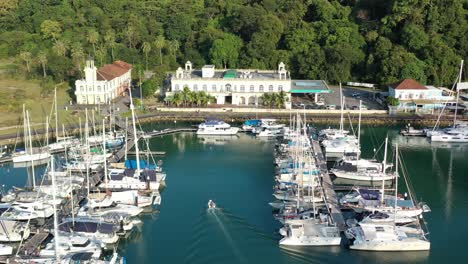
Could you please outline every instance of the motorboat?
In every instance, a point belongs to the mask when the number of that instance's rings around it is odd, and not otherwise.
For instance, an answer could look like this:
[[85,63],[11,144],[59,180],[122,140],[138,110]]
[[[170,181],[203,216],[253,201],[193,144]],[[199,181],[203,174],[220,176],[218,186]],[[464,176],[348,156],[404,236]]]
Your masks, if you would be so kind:
[[41,201],[27,202],[22,202],[16,201],[12,203],[12,207],[18,210],[23,211],[29,212],[37,215],[38,218],[48,218],[53,215],[53,206],[50,204]]
[[100,216],[109,213],[124,213],[129,215],[133,217],[138,215],[143,212],[143,209],[139,207],[133,205],[129,205],[121,204],[111,203],[111,205],[104,207],[99,207],[95,206],[89,207],[86,205],[82,206],[78,211],[78,216]]
[[196,133],[198,135],[234,135],[238,133],[239,129],[240,128],[234,127],[232,127],[228,124],[223,121],[219,120],[211,119],[213,120],[208,120],[198,126],[198,129]]
[[6,220],[26,221],[28,220],[37,219],[38,217],[37,213],[33,212],[19,210],[14,208],[9,204],[0,204],[0,218]]
[[416,129],[409,124],[405,127],[405,128],[400,130],[400,134],[404,136],[426,136],[426,130],[424,129]]
[[[62,256],[64,255],[77,253],[82,252],[87,252],[92,253],[92,257],[97,259],[101,256],[102,250],[103,245],[99,242],[88,237],[83,236],[70,233],[63,233],[62,231],[58,239],[59,252],[57,253]],[[56,252],[55,243],[55,237],[50,242],[45,245],[45,248],[40,250],[39,256],[44,257],[55,257]]]
[[392,224],[388,225],[380,225],[364,223],[360,223],[360,224],[345,231],[345,234],[353,243],[348,247],[353,250],[378,251],[425,251],[430,250],[430,242],[425,237],[421,229],[404,226],[396,226]]
[[216,205],[214,201],[210,200],[208,202],[208,208],[211,209],[215,209],[216,207]]
[[284,236],[279,243],[280,245],[295,246],[339,246],[341,243],[341,238],[339,228],[329,223],[326,215],[322,215],[321,217],[309,219],[301,219],[285,220],[285,226],[279,232]]
[[144,168],[138,173],[136,169],[113,169],[109,170],[108,178],[107,182],[103,182],[98,186],[100,187],[112,190],[153,190],[158,190],[160,186],[161,181],[165,181],[165,174],[152,169],[148,169]]
[[337,138],[330,140],[325,140],[321,142],[325,150],[325,156],[328,160],[341,159],[346,155],[353,154],[358,155],[361,153],[360,149],[359,144],[355,136],[349,136]]
[[59,231],[69,233],[75,233],[86,237],[100,240],[106,244],[113,244],[117,242],[119,238],[116,232],[119,228],[114,224],[104,222],[97,220],[86,218],[80,218],[76,217],[73,219],[65,219],[58,227]]
[[250,119],[245,121],[242,127],[243,130],[247,132],[251,132],[254,128],[260,127],[262,123],[262,121],[258,119]]
[[[361,181],[376,182],[387,181],[395,179],[396,175],[392,173],[383,172],[383,164],[379,162],[371,160],[363,159],[349,161],[351,160],[341,160],[329,171],[332,173],[338,178],[351,179],[349,180]],[[385,165],[386,169],[391,167],[391,165]]]
[[0,218],[0,242],[19,242],[29,237],[30,233],[30,229],[29,228],[28,223],[11,220],[1,220]]

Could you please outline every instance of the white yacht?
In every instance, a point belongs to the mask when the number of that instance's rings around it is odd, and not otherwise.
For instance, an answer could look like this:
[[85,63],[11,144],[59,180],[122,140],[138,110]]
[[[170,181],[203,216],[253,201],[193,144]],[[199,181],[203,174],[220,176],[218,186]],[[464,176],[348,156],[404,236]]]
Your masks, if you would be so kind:
[[0,256],[5,256],[12,255],[13,253],[13,247],[8,245],[0,244]]
[[135,169],[110,169],[107,183],[103,182],[98,186],[114,190],[129,190],[127,189],[136,190],[158,190],[160,187],[160,182],[165,180],[165,174],[154,170],[150,170],[144,169],[137,173]]
[[27,223],[17,221],[9,220],[0,220],[0,242],[18,242],[29,237],[30,233],[30,231],[29,227]]
[[58,230],[62,232],[69,233],[73,233],[84,236],[89,238],[96,239],[100,240],[106,244],[113,244],[117,242],[119,238],[116,232],[118,229],[116,225],[99,221],[100,220],[87,219],[77,218],[72,219],[65,219],[59,226]]
[[325,140],[321,142],[325,150],[325,156],[327,160],[340,159],[344,157],[345,155],[350,154],[360,155],[361,151],[360,152],[360,147],[358,141],[355,136],[349,135],[348,136],[340,137],[330,140]]
[[[59,252],[57,253],[61,256],[69,254],[77,253],[82,252],[88,252],[92,253],[93,258],[98,258],[101,256],[102,250],[103,245],[98,242],[91,239],[87,237],[69,233],[61,233],[58,239]],[[44,257],[56,257],[55,241],[55,237],[50,242],[46,244],[45,248],[40,250],[39,256]]]
[[279,242],[280,245],[297,246],[330,246],[334,245],[339,246],[341,243],[341,238],[339,228],[328,223],[327,216],[323,218],[315,219],[302,219],[286,220],[285,225],[280,232],[284,237]]
[[361,223],[357,226],[349,229],[345,232],[346,236],[354,242],[350,245],[350,249],[354,250],[377,251],[421,251],[430,250],[430,242],[426,239],[422,230],[410,227],[390,225],[381,225]]
[[77,215],[80,216],[100,216],[109,213],[124,213],[129,215],[133,217],[138,215],[143,212],[143,209],[136,206],[130,205],[126,205],[113,203],[109,206],[105,207],[90,207],[86,206],[86,205],[80,208]]
[[431,131],[431,135],[430,137],[432,142],[442,142],[463,143],[468,142],[468,126],[466,123],[462,123],[458,122],[455,126],[441,130]]
[[18,210],[23,211],[29,212],[33,214],[36,214],[38,218],[48,218],[53,215],[54,211],[53,210],[53,206],[50,204],[41,201],[27,202],[21,202],[17,201],[13,203],[12,202],[12,207]]
[[[367,181],[372,182],[387,181],[395,179],[395,174],[391,173],[383,172],[383,164],[379,162],[373,160],[361,159],[356,160],[341,160],[329,171],[332,173],[338,178],[342,178],[347,179],[358,181]],[[386,168],[390,168],[392,165],[386,165]]]
[[232,127],[228,124],[220,120],[208,120],[203,123],[200,124],[196,133],[198,135],[234,135],[238,133],[239,129],[239,128],[235,127]]

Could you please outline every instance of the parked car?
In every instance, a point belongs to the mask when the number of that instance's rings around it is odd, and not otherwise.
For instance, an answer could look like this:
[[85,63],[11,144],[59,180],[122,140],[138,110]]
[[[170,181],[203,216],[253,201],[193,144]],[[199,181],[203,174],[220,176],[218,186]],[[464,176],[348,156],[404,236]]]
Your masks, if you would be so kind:
[[332,110],[336,110],[336,105],[330,104],[332,105],[328,105],[327,108],[327,109]]
[[362,93],[356,92],[355,92],[350,95],[353,97],[359,97],[361,94]]
[[325,102],[323,100],[319,100],[319,101],[315,103],[316,105],[323,106],[325,105]]

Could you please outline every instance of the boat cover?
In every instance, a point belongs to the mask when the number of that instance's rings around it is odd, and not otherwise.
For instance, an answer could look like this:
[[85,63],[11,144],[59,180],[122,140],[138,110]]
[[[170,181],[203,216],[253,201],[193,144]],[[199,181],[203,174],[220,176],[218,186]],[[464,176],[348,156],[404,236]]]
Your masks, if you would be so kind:
[[380,193],[378,191],[365,189],[359,189],[358,191],[363,199],[368,200],[380,200]]
[[[140,169],[148,169],[153,170],[157,168],[158,167],[154,164],[146,164],[148,163],[144,160],[140,160]],[[125,167],[128,169],[137,169],[137,164],[136,160],[126,160],[125,163]]]

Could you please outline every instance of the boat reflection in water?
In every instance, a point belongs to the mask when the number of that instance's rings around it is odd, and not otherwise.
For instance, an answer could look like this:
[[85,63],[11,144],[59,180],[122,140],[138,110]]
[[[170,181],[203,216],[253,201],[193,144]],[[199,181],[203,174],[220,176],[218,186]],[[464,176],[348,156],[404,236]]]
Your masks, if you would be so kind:
[[224,145],[230,143],[235,140],[239,140],[239,136],[235,135],[227,136],[205,135],[197,135],[197,137],[200,141],[201,143],[209,145]]

